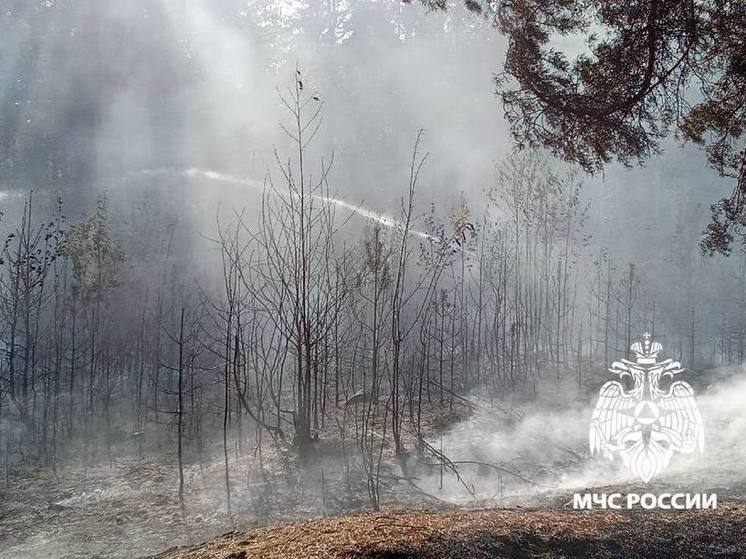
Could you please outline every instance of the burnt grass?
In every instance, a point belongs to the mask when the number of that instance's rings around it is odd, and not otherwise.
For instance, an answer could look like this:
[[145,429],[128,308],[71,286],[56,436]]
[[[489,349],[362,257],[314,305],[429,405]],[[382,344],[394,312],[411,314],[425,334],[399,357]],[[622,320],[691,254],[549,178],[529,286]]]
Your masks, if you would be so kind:
[[[338,470],[340,457],[333,455],[336,441],[323,439],[316,442],[317,460],[308,465],[288,459],[296,454],[271,447],[263,449],[260,469],[248,452],[231,454],[232,514],[225,510],[224,467],[220,459],[190,464],[186,471],[186,508],[181,510],[176,493],[176,474],[172,456],[117,460],[112,463],[81,467],[20,469],[0,484],[0,559],[117,559],[142,557],[173,547],[158,559],[347,558],[569,558],[746,557],[746,482],[740,481],[740,470],[698,471],[647,485],[633,484],[593,488],[600,492],[717,492],[721,501],[717,510],[693,511],[574,511],[568,508],[571,489],[541,490],[526,488],[526,493],[509,493],[503,497],[471,500],[468,511],[444,500],[448,496],[432,488],[432,495],[417,492],[399,476],[387,476],[382,485],[384,512],[352,513],[368,506],[363,485],[348,486]],[[469,414],[458,408],[454,413],[429,409],[427,431],[438,434]],[[387,448],[385,473],[398,474],[393,458]],[[408,472],[414,480],[427,475],[428,466]],[[322,486],[318,468],[325,467],[326,487]],[[477,481],[489,486],[495,479],[487,477]],[[242,530],[215,536],[236,527]],[[419,462],[412,456],[412,468]]]
[[655,559],[686,558],[746,558],[746,505],[740,502],[720,503],[717,510],[665,511],[582,511],[564,510],[490,509],[466,511],[390,511],[354,514],[229,533],[209,542],[191,548],[173,549],[158,555],[153,559],[317,559],[434,559],[625,558]]

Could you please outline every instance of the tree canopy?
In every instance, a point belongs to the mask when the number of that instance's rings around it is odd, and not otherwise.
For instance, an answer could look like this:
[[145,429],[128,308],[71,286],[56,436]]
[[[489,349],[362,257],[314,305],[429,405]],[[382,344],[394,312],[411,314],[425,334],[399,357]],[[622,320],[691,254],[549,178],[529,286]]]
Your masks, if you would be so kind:
[[[496,3],[466,1],[466,8],[493,17],[497,29],[509,39],[503,70],[494,79],[517,147],[545,147],[556,155],[593,173],[614,159],[626,164],[641,163],[659,150],[659,140],[670,135],[704,146],[709,165],[722,176],[735,179],[733,194],[712,205],[712,219],[706,229],[701,245],[703,252],[728,254],[737,235],[746,244],[746,152],[742,138],[746,121],[746,4],[741,0],[506,0]],[[586,49],[573,58],[555,47],[559,37],[583,36]],[[430,8],[441,7],[438,2],[422,0]]]

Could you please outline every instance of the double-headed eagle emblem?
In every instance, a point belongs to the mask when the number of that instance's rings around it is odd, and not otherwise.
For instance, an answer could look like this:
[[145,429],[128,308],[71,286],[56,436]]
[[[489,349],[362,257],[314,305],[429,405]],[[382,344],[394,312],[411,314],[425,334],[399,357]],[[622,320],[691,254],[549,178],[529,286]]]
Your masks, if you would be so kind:
[[[701,417],[695,401],[692,387],[685,381],[673,381],[674,376],[684,371],[680,363],[669,359],[658,362],[657,355],[662,349],[661,343],[653,342],[650,334],[646,332],[640,340],[630,347],[636,358],[636,362],[624,360],[614,362],[608,370],[619,376],[619,380],[609,381],[602,386],[590,425],[589,438],[591,455],[601,453],[612,460],[618,455],[631,472],[647,482],[662,471],[669,463],[675,452],[690,453],[703,450],[704,436]],[[631,386],[628,390],[623,383],[626,378]],[[661,385],[668,380],[670,384],[667,390]]]

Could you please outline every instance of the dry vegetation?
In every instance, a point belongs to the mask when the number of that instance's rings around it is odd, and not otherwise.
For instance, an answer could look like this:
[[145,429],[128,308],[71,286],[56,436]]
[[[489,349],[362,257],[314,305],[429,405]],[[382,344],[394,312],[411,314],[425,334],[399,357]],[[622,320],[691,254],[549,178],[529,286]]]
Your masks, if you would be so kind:
[[268,559],[343,558],[451,558],[476,559],[480,558],[639,557],[647,559],[680,557],[697,558],[741,558],[746,556],[746,505],[729,503],[721,505],[716,511],[634,511],[630,512],[515,509],[435,512],[423,511],[391,511],[326,518],[247,531],[231,532],[214,541],[187,549],[174,549],[158,555],[156,559],[233,559],[264,558]]

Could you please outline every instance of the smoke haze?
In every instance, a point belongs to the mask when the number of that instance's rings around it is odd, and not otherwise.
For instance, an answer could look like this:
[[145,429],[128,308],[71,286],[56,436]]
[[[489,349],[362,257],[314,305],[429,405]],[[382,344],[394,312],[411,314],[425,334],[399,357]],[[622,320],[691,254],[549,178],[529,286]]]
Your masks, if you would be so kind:
[[[739,250],[729,258],[701,256],[698,246],[712,204],[733,188],[706,167],[702,151],[670,139],[645,167],[612,166],[592,177],[541,152],[515,153],[494,85],[507,46],[488,18],[479,18],[457,2],[445,13],[391,0],[129,0],[125,2],[0,0],[0,232],[7,241],[2,255],[0,438],[5,484],[0,536],[0,557],[122,557],[121,541],[142,554],[212,536],[234,527],[397,504],[487,506],[564,504],[571,491],[600,486],[636,487],[628,471],[587,454],[589,417],[611,361],[628,356],[629,342],[650,329],[669,357],[683,361],[705,423],[705,455],[679,457],[657,482],[741,496],[746,460],[746,380],[742,378],[746,335],[746,260]],[[302,95],[310,118],[318,112],[319,131],[303,149],[303,171],[299,171],[292,96]],[[395,447],[393,417],[399,418],[403,451]],[[20,240],[38,225],[37,244]],[[35,275],[22,269],[31,261],[46,272]],[[180,464],[186,505],[178,500]]]

